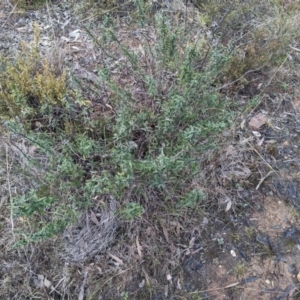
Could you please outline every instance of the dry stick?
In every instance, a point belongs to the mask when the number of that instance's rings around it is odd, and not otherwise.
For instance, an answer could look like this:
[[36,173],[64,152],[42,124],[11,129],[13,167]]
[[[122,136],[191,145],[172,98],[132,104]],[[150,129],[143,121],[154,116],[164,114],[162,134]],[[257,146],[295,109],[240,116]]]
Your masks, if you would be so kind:
[[86,285],[88,272],[87,271],[86,269],[84,273],[84,278],[82,284],[80,288],[80,292],[78,298],[78,300],[83,300],[84,298],[84,290]]
[[223,287],[210,289],[202,290],[188,293],[191,294],[196,294],[205,292],[209,292],[221,290],[230,288],[232,287],[240,289],[263,292],[263,293],[282,294],[282,292],[278,291],[267,291],[265,290],[252,288],[237,286],[240,283],[236,283]]
[[274,171],[272,170],[273,171],[269,171],[267,175],[262,178],[261,179],[257,186],[256,185],[256,190],[258,190],[260,186],[268,176],[272,174]]
[[300,49],[290,46],[289,45],[290,48],[296,51],[300,52]]
[[258,68],[253,70],[250,70],[246,72],[237,79],[228,83],[225,84],[220,87],[217,88],[213,91],[220,91],[220,90],[230,86],[235,83],[239,81],[247,75],[253,72],[256,72],[263,68],[263,66],[262,66]]
[[14,228],[13,211],[13,201],[11,192],[10,181],[9,163],[8,162],[8,147],[6,144],[6,160],[7,176],[7,183],[9,192],[10,208],[10,216],[11,226],[12,234],[15,241]]

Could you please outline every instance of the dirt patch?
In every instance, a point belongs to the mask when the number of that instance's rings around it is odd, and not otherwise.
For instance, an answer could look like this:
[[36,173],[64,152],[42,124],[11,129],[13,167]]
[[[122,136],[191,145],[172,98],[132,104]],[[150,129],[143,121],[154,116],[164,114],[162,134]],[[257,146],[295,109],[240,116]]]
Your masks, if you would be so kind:
[[[297,229],[295,228],[298,224],[294,209],[276,197],[266,196],[263,204],[264,208],[262,212],[258,212],[254,213],[251,219],[258,231],[256,238],[261,244],[269,247],[272,252],[271,257],[263,258],[261,257],[257,258],[253,257],[249,267],[250,272],[246,272],[244,282],[248,284],[243,292],[245,299],[256,297],[256,291],[259,291],[259,299],[285,299],[285,297],[292,296],[298,282],[296,276],[299,271],[299,259],[300,251],[297,242],[296,233]],[[247,282],[247,278],[250,278],[255,275],[256,279],[253,283]],[[296,242],[290,244],[291,241]]]
[[204,247],[199,246],[185,254],[181,264],[182,272],[180,277],[175,277],[175,283],[173,283],[177,288],[175,294],[179,294],[178,285],[192,299],[199,297],[206,299],[278,299],[287,299],[295,295],[298,285],[298,280],[297,276],[300,270],[299,259],[300,252],[298,243],[297,214],[294,208],[286,204],[282,199],[272,196],[263,196],[257,199],[260,203],[260,209],[250,213],[243,224],[236,220],[234,227],[229,221],[223,223],[224,227],[232,227],[225,230],[209,231],[213,235],[209,241],[202,234]]

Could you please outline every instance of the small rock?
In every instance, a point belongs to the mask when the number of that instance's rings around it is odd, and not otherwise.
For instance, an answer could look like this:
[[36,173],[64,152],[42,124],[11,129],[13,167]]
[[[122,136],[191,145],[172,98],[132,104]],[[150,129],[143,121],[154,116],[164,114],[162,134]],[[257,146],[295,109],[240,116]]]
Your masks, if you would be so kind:
[[297,279],[299,283],[300,281],[300,271],[297,275]]
[[261,127],[262,126],[266,124],[268,120],[267,115],[262,113],[259,113],[256,115],[250,120],[249,125],[252,129],[258,131]]

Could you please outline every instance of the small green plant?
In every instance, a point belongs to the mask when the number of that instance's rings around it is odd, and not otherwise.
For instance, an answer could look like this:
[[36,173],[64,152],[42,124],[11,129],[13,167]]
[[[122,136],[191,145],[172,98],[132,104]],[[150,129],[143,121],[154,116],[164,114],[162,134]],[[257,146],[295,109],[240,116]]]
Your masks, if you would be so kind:
[[245,230],[245,234],[248,240],[253,240],[254,237],[255,239],[256,232],[255,228],[251,226],[250,227],[246,227]]
[[238,278],[242,277],[247,272],[248,266],[245,264],[241,262],[239,262],[234,266],[233,271],[234,276],[236,276]]
[[124,206],[126,207],[120,211],[120,215],[124,217],[126,219],[132,220],[136,218],[141,216],[144,212],[145,211],[143,207],[140,204],[136,203],[128,203]]
[[[21,52],[14,60],[3,57],[0,60],[1,67],[0,78],[1,82],[0,97],[0,116],[5,129],[26,138],[28,146],[33,146],[47,163],[42,165],[39,160],[32,158],[27,162],[32,170],[37,169],[39,175],[35,177],[29,172],[23,174],[30,182],[35,181],[25,192],[15,198],[14,202],[15,206],[13,210],[15,217],[22,220],[22,236],[21,243],[50,238],[62,231],[68,224],[72,224],[81,210],[89,207],[90,199],[83,198],[90,195],[88,188],[85,184],[85,178],[93,162],[85,161],[98,153],[97,148],[101,141],[90,138],[88,134],[94,126],[92,121],[86,123],[86,106],[88,102],[77,95],[68,86],[66,71],[57,69],[41,56],[39,45],[40,33],[39,27],[35,25],[34,34],[34,41],[31,46],[23,43]],[[102,134],[103,127],[98,127],[97,133]]]
[[19,7],[17,8],[25,9],[32,8],[37,9],[41,7],[46,4],[47,0],[13,0],[13,3],[17,5]]
[[122,300],[129,300],[129,293],[128,292],[124,292],[122,298]]
[[202,295],[192,295],[191,300],[202,300],[203,299]]
[[195,208],[200,203],[205,200],[206,196],[201,190],[197,189],[193,189],[191,192],[187,193],[181,201],[181,205],[185,207]]
[[34,43],[30,46],[23,42],[21,52],[17,57],[15,61],[10,61],[6,58],[0,58],[0,66],[1,70],[0,75],[1,84],[0,95],[1,100],[0,105],[0,114],[2,118],[11,119],[18,117],[25,126],[34,126],[35,122],[37,126],[55,126],[55,109],[63,109],[66,105],[67,86],[66,79],[66,71],[59,72],[47,60],[43,60],[40,54],[39,41],[40,43],[40,30],[38,26],[34,26]]
[[234,242],[238,242],[241,241],[242,237],[242,235],[241,234],[237,232],[233,232],[231,235],[232,238]]

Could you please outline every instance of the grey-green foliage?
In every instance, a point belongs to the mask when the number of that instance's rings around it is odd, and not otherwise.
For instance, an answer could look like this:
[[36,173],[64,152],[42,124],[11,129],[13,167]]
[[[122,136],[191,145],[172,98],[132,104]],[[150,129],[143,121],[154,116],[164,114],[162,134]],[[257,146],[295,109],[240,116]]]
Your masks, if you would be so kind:
[[[130,86],[120,89],[105,70],[108,85],[117,96],[113,104],[119,113],[113,127],[113,134],[114,147],[111,158],[118,171],[110,180],[118,188],[116,194],[121,197],[129,189],[132,196],[137,199],[146,198],[152,193],[160,193],[162,199],[182,199],[187,192],[186,199],[195,199],[197,193],[189,192],[191,182],[200,171],[199,166],[199,157],[202,152],[215,146],[213,137],[227,126],[230,116],[226,111],[226,103],[214,89],[213,85],[222,69],[230,59],[227,49],[223,48],[216,49],[209,54],[203,71],[196,71],[195,62],[204,57],[197,50],[197,44],[185,47],[185,53],[179,55],[179,46],[182,47],[191,37],[187,36],[184,28],[175,26],[162,15],[157,18],[155,23],[159,37],[157,45],[151,49],[144,47],[150,57],[155,52],[156,73],[151,75],[140,64],[137,55],[132,53],[113,36],[113,40],[118,42],[120,49],[130,62],[132,74],[146,86],[146,93],[154,104],[154,109],[145,106],[137,110],[136,106],[139,101],[132,95]],[[161,88],[168,80],[161,77],[161,70],[174,74],[174,83],[168,91]],[[137,158],[141,145],[134,141],[136,132],[143,143],[147,145],[142,156]],[[192,200],[187,200],[189,206],[196,201]],[[200,192],[198,199],[202,201],[203,197]]]
[[[66,130],[66,126],[58,124],[54,131],[46,130],[39,132],[27,131],[27,135],[40,144],[45,144],[54,151],[47,151],[40,147],[48,161],[47,170],[38,189],[32,190],[17,199],[16,216],[27,217],[32,224],[28,240],[36,240],[53,236],[76,219],[76,215],[81,211],[95,205],[95,199],[113,197],[119,201],[120,217],[131,219],[142,215],[147,208],[143,206],[149,201],[164,201],[170,199],[181,206],[194,207],[205,199],[205,193],[193,184],[201,172],[200,161],[203,152],[216,147],[216,137],[230,122],[231,117],[225,100],[217,91],[218,77],[230,59],[227,49],[220,46],[208,53],[200,47],[194,37],[193,29],[173,23],[167,14],[161,13],[153,20],[146,20],[156,27],[157,41],[153,46],[148,43],[143,46],[145,54],[149,56],[154,65],[144,66],[139,55],[135,53],[119,40],[112,19],[108,18],[103,27],[102,47],[108,54],[111,43],[115,43],[126,60],[122,67],[126,67],[140,87],[144,89],[144,103],[134,97],[131,84],[121,87],[111,74],[109,68],[104,66],[99,71],[99,85],[104,86],[114,95],[109,101],[116,114],[104,118],[101,126],[95,126],[97,120],[92,119],[88,120],[88,113],[73,108],[77,106],[68,101],[68,110],[61,116],[66,120],[72,119],[69,112],[71,110],[74,126],[72,132]],[[202,69],[196,67],[200,60]],[[139,22],[146,21],[140,17]],[[139,15],[144,12],[140,8]]]

